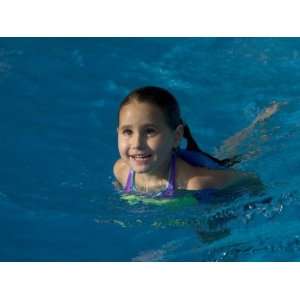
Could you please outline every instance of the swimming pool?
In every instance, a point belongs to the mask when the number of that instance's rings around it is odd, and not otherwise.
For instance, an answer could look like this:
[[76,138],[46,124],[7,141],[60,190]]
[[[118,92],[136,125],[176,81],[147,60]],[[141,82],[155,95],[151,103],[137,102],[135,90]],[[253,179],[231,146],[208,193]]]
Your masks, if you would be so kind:
[[[299,147],[300,127],[300,39],[292,38],[106,38],[71,38],[65,39],[43,38],[0,38],[0,88],[1,110],[0,185],[1,261],[300,261],[299,187],[300,165]],[[146,205],[141,203],[131,205],[121,199],[113,187],[112,165],[117,158],[116,136],[117,108],[122,98],[133,88],[150,84],[168,88],[177,96],[184,117],[202,149],[212,153],[228,137],[249,124],[259,111],[275,100],[286,103],[277,114],[256,130],[239,148],[240,153],[251,150],[257,152],[256,156],[240,164],[236,168],[256,172],[267,186],[265,194],[257,197],[243,195],[233,200],[185,206],[179,209],[163,206]]]

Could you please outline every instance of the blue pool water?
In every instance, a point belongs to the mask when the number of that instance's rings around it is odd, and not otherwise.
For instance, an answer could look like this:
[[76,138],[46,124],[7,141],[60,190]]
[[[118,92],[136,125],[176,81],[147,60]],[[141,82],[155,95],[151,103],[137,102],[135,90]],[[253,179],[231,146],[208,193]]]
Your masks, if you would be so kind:
[[[300,261],[300,208],[299,204],[300,162],[299,146],[300,140],[300,39],[256,38],[158,38],[137,39],[122,38],[14,39],[0,38],[0,135],[1,139],[0,154],[0,261]],[[169,89],[177,96],[184,117],[203,150],[213,153],[225,139],[250,124],[257,114],[274,100],[285,103],[277,114],[255,130],[249,138],[240,145],[239,152],[256,151],[256,156],[238,165],[236,169],[252,171],[258,174],[266,186],[266,194],[254,197],[245,194],[233,199],[187,206],[177,209],[166,206],[153,206],[140,203],[132,205],[122,200],[113,187],[112,165],[118,157],[116,142],[117,109],[120,101],[130,90],[143,85],[158,85]]]

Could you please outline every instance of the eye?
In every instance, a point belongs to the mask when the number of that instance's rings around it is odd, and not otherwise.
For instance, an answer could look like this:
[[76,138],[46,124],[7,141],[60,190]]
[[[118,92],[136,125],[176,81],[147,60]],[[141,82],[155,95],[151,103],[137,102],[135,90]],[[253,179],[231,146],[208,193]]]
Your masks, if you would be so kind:
[[124,129],[122,132],[123,135],[130,136],[132,134],[132,130],[128,129]]
[[146,134],[149,135],[153,135],[157,133],[155,132],[157,132],[155,128],[146,128]]

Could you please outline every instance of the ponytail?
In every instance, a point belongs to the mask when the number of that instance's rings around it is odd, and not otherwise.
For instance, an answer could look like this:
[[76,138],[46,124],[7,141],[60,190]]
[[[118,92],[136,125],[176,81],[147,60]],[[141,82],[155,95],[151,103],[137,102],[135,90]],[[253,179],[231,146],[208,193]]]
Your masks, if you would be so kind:
[[192,151],[199,152],[209,158],[223,166],[230,167],[240,162],[242,158],[242,156],[240,155],[236,155],[230,158],[220,160],[201,150],[192,136],[191,132],[187,124],[183,122],[182,123],[184,127],[184,132],[183,136],[187,141],[187,145],[186,150]]
[[187,140],[187,145],[186,149],[192,151],[198,152],[202,152],[198,146],[196,142],[192,136],[191,132],[187,124],[183,123],[184,129],[183,137]]

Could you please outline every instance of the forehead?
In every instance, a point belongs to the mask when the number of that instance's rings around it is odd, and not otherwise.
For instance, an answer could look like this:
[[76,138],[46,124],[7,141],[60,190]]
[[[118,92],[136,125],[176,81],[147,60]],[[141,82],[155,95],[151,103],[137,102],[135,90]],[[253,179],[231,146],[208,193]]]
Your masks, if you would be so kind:
[[120,112],[119,119],[119,125],[128,124],[132,125],[137,124],[146,124],[153,123],[157,125],[166,125],[165,117],[161,110],[155,105],[153,105],[146,103],[142,103],[135,101],[132,102],[123,106]]

